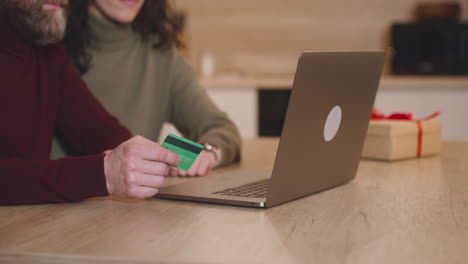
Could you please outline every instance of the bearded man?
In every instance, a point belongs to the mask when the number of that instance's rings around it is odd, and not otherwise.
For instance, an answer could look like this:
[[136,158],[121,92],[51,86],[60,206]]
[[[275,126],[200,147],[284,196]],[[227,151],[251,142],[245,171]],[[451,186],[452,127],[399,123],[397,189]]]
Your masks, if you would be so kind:
[[[0,205],[11,205],[68,202],[78,201],[91,197],[113,195],[128,198],[148,198],[157,193],[169,171],[170,166],[178,165],[179,159],[177,155],[142,137],[131,137],[129,131],[107,112],[88,90],[71,63],[65,51],[58,43],[63,37],[67,20],[68,0],[0,0],[0,138]],[[54,134],[59,136],[73,152],[78,153],[83,156],[54,160],[48,160]]]

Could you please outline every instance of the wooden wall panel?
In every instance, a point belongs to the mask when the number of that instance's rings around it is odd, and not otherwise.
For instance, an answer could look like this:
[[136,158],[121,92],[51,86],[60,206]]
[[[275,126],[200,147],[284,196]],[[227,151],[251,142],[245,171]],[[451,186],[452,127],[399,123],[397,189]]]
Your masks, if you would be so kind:
[[[188,37],[190,58],[196,65],[201,53],[208,51],[215,55],[217,64],[216,72],[234,72],[244,74],[290,74],[294,72],[298,54],[304,50],[316,51],[355,50],[373,50],[386,49],[388,45],[388,32],[391,23],[395,21],[411,21],[414,7],[421,0],[329,0],[325,1],[312,0],[174,0],[176,7],[188,13]],[[459,1],[466,7],[468,0]]]

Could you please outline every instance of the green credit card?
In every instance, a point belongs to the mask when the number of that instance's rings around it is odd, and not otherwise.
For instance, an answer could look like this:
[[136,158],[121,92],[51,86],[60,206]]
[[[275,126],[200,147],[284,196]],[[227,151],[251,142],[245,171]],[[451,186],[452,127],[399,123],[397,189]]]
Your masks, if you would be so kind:
[[195,160],[198,156],[200,152],[204,149],[204,146],[195,142],[186,139],[181,137],[179,137],[173,134],[168,134],[161,146],[176,153],[180,158],[180,162],[176,168],[186,171],[188,171]]

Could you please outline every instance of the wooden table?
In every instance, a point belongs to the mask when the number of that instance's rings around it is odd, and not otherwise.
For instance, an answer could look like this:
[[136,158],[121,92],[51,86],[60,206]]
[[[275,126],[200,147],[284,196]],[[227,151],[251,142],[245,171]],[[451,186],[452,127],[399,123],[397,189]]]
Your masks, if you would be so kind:
[[[88,200],[82,203],[34,206],[0,207],[0,262],[41,263],[320,263],[468,263],[468,143],[444,143],[442,156],[393,163],[370,161],[362,161],[356,178],[353,182],[337,188],[269,209],[256,209],[153,199],[137,202],[124,202],[109,198]],[[267,167],[272,165],[277,144],[277,139],[264,139],[245,142],[243,167]],[[173,184],[184,179],[170,178],[167,184]]]

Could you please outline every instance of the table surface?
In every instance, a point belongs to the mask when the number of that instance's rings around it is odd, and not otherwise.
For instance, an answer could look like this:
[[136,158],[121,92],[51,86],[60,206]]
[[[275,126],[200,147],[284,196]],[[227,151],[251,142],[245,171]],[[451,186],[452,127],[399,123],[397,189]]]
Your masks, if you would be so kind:
[[[443,151],[440,156],[391,163],[365,160],[361,162],[356,179],[349,184],[268,209],[257,209],[218,205],[151,199],[143,201],[119,201],[114,198],[100,198],[72,204],[0,207],[0,262],[33,263],[255,263],[466,263],[468,256],[468,143],[451,142],[443,144]],[[226,170],[238,167],[269,167],[273,165],[278,139],[258,139],[244,142],[244,160],[241,165],[231,167]],[[174,184],[188,179],[168,178],[167,184]],[[207,177],[217,177],[215,173]]]

